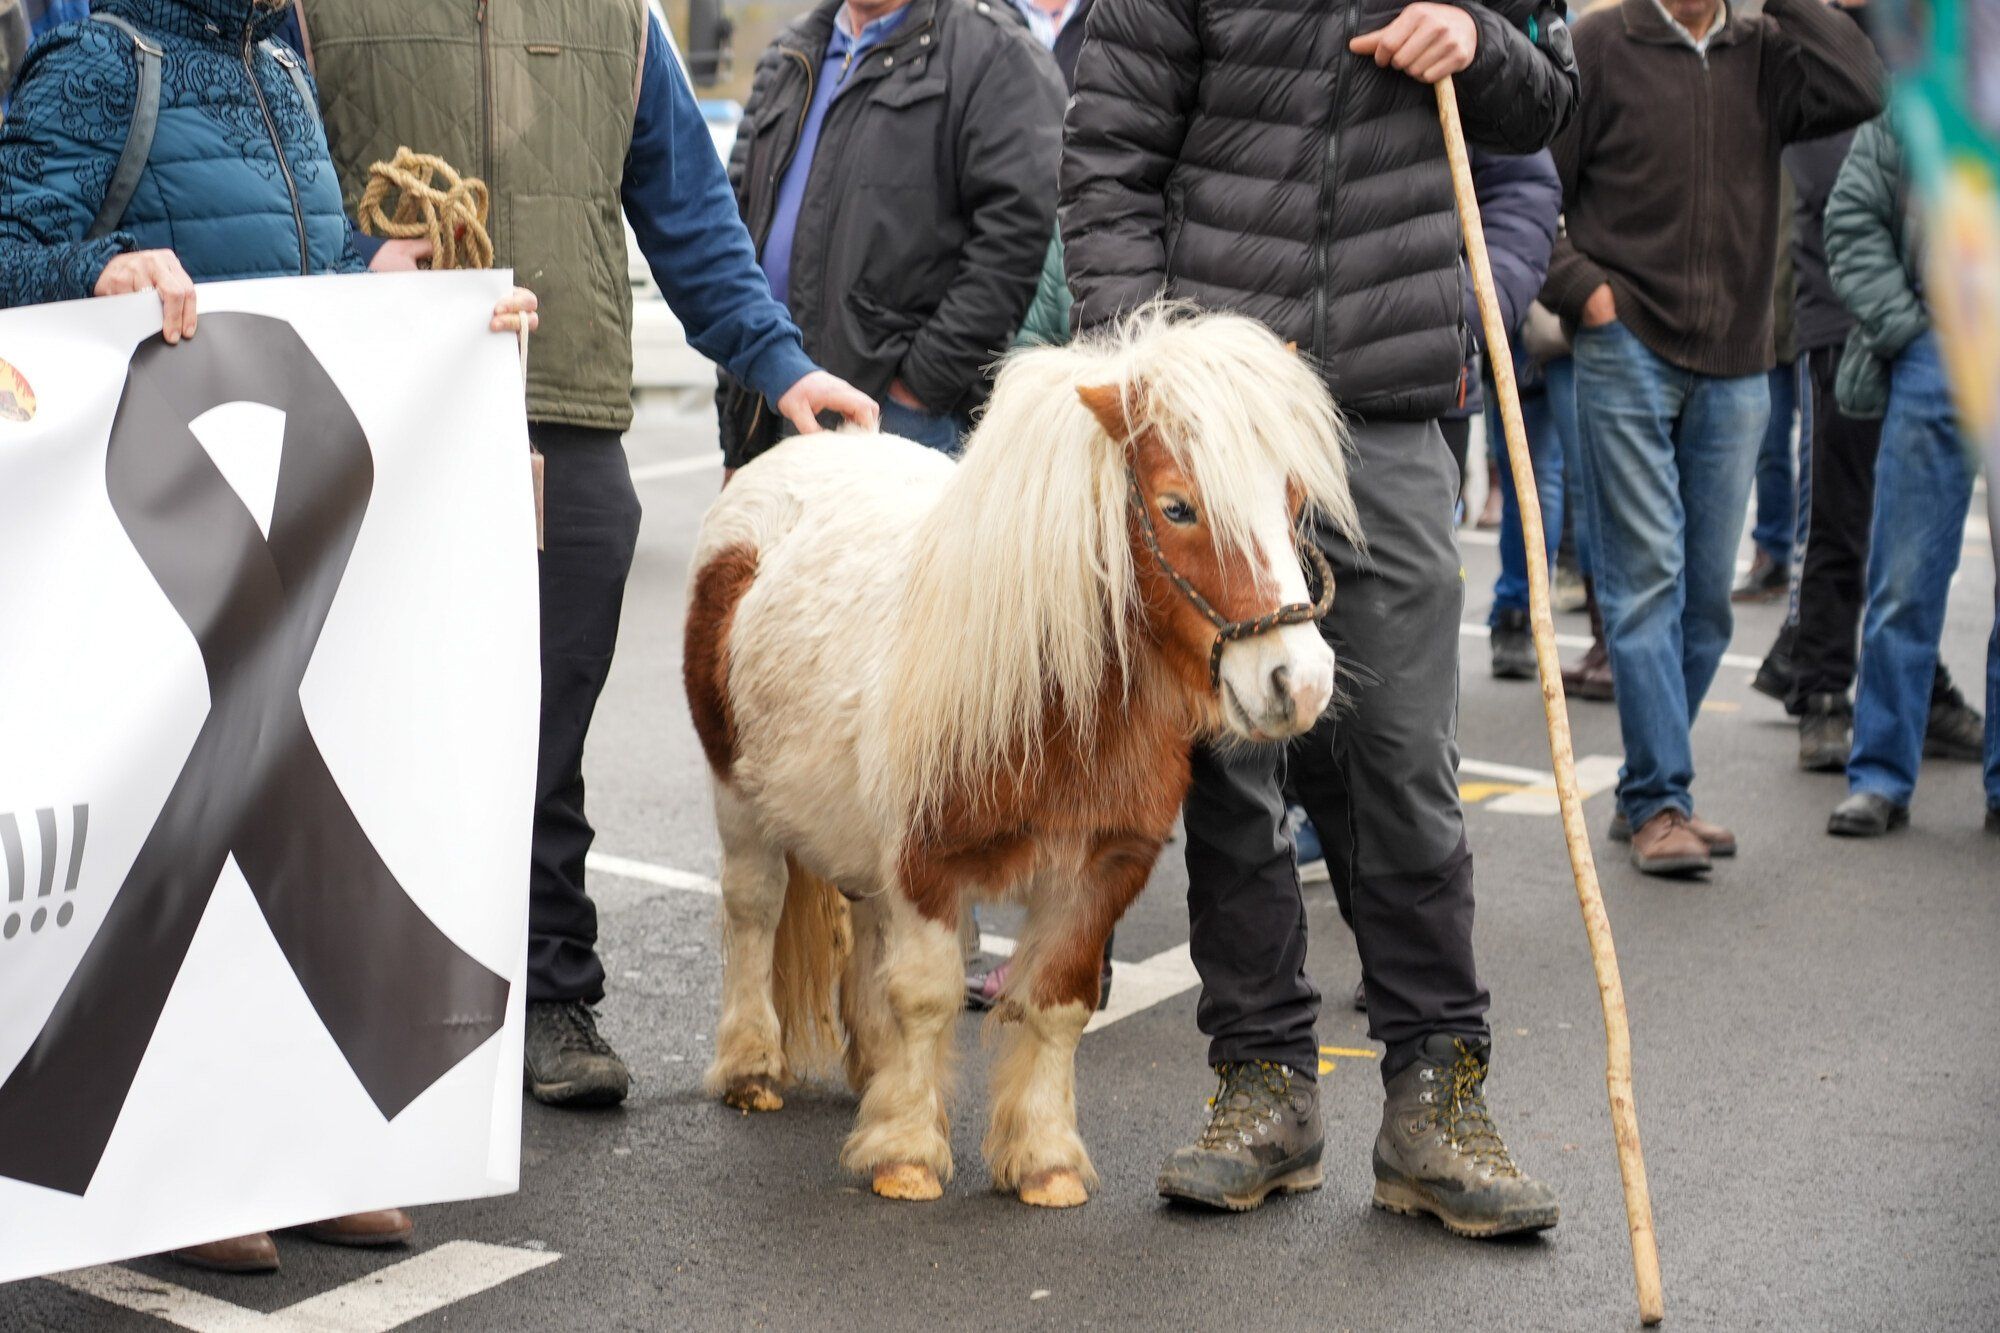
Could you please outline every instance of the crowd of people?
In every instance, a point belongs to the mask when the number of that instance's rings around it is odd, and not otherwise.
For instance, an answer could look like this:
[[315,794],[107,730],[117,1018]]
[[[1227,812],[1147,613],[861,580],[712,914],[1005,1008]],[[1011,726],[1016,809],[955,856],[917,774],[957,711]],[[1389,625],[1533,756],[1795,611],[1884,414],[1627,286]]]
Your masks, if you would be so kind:
[[[1568,26],[1561,0],[1417,1],[1388,11],[1291,0],[825,0],[762,52],[726,170],[646,0],[531,0],[446,6],[387,0],[94,0],[0,0],[0,69],[16,76],[0,145],[0,306],[157,290],[168,339],[197,335],[199,284],[228,278],[417,268],[424,243],[371,241],[347,223],[370,165],[403,145],[442,156],[492,190],[495,256],[527,286],[495,312],[495,330],[540,323],[527,376],[529,436],[545,460],[541,736],[531,872],[526,1091],[552,1107],[621,1102],[631,1076],[595,1021],[606,984],[586,882],[585,738],[610,665],[641,514],[619,437],[631,423],[631,314],[621,215],[693,345],[721,367],[716,407],[727,468],[843,417],[955,453],[979,410],[1001,349],[1085,333],[1161,295],[1258,317],[1310,358],[1353,421],[1351,474],[1368,550],[1313,527],[1342,590],[1322,628],[1353,672],[1344,705],[1290,749],[1198,748],[1185,816],[1191,943],[1218,1089],[1199,1137],[1167,1157],[1158,1189],[1185,1200],[1254,1199],[1316,1173],[1325,1142],[1295,831],[1310,829],[1360,953],[1372,1037],[1383,1043],[1384,1110],[1372,1157],[1377,1202],[1482,1237],[1554,1226],[1557,1195],[1514,1162],[1483,1093],[1493,1049],[1472,941],[1474,877],[1454,769],[1462,583],[1455,523],[1485,347],[1472,307],[1432,83],[1455,82],[1520,373],[1550,553],[1572,551],[1598,643],[1564,678],[1574,698],[1616,700],[1627,758],[1609,831],[1647,874],[1694,874],[1737,849],[1732,832],[1695,814],[1692,724],[1729,642],[1736,555],[1760,455],[1758,558],[1738,595],[1791,594],[1793,614],[1759,681],[1801,715],[1801,764],[1849,773],[1833,832],[1878,834],[1906,820],[1920,755],[1984,756],[1989,827],[2000,828],[2000,624],[1989,661],[1985,730],[1935,660],[1972,483],[1923,303],[1920,250],[1863,10],[1770,0],[1755,15],[1717,0],[1612,0]],[[1495,675],[1532,676],[1518,516],[1508,518],[1490,620]],[[397,1209],[317,1227],[338,1243],[400,1242],[412,1223]],[[243,1271],[276,1266],[268,1236],[192,1249],[189,1260]],[[1779,256],[1796,248],[1797,350],[1777,348]],[[975,979],[977,998],[1000,995],[1005,973]],[[1788,460],[1794,382],[1802,445]]]

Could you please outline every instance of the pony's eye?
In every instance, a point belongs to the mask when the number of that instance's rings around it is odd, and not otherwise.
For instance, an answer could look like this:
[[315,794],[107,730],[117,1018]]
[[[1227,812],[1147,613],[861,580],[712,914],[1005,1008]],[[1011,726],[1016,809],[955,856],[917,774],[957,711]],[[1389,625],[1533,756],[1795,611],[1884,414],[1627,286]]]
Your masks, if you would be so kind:
[[1169,522],[1179,526],[1192,526],[1197,522],[1198,516],[1194,506],[1186,500],[1176,496],[1164,498],[1161,502],[1161,512]]

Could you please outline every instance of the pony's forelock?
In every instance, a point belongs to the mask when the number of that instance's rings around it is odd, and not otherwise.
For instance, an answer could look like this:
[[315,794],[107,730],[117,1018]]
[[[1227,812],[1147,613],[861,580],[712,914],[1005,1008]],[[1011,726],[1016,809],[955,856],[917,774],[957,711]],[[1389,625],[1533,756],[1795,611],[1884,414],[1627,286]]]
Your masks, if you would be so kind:
[[888,662],[889,778],[905,808],[919,824],[949,794],[984,794],[996,770],[1036,766],[1052,708],[1082,738],[1094,735],[1105,703],[1134,679],[1131,636],[1138,585],[1126,533],[1127,455],[1077,396],[1080,385],[1117,385],[1133,432],[1150,430],[1196,483],[1214,540],[1224,552],[1254,550],[1259,507],[1270,504],[1268,480],[1275,469],[1331,526],[1358,539],[1358,526],[1346,480],[1345,433],[1333,403],[1314,371],[1255,320],[1155,302],[1101,333],[1061,348],[1037,348],[1008,356],[950,489],[924,519]]

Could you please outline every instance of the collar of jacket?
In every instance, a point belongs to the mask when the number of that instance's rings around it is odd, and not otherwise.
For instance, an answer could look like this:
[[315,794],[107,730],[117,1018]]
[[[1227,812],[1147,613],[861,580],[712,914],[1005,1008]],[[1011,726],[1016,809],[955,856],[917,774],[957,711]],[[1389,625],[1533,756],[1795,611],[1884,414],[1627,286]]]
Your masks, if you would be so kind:
[[289,9],[257,6],[252,0],[96,0],[92,7],[126,19],[142,32],[149,31],[183,36],[198,41],[219,41],[228,46],[240,43],[247,32],[254,42],[270,37],[282,23]]
[[[1674,28],[1660,8],[1658,0],[1622,0],[1620,11],[1626,33],[1632,40],[1649,44],[1676,46],[1689,49],[1686,38]],[[1741,41],[1747,30],[1747,23],[1727,0],[1722,0],[1723,15],[1719,28],[1712,33],[1707,42],[1708,49],[1712,50]]]
[[[804,17],[780,40],[781,44],[812,62],[815,70],[824,59],[834,31],[835,18],[846,0],[829,0]],[[935,26],[940,0],[911,0],[905,20],[884,42],[870,48],[870,54],[881,51],[892,51],[923,33],[930,32]]]

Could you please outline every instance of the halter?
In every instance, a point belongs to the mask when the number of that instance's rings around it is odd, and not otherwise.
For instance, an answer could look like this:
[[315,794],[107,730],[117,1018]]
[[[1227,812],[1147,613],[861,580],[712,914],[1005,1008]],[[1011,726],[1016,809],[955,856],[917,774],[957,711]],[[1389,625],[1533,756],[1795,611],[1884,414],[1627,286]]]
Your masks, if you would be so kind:
[[1229,621],[1208,602],[1163,554],[1135,470],[1127,464],[1128,502],[1138,519],[1142,541],[1160,569],[1188,602],[1218,630],[1210,652],[1211,689],[1219,689],[1221,657],[1227,644],[1287,626],[1315,621],[1324,616],[1332,605],[1335,588],[1334,572],[1322,552],[1309,540],[1298,548],[1322,586],[1318,599],[1310,603],[1289,603],[1254,619]]

